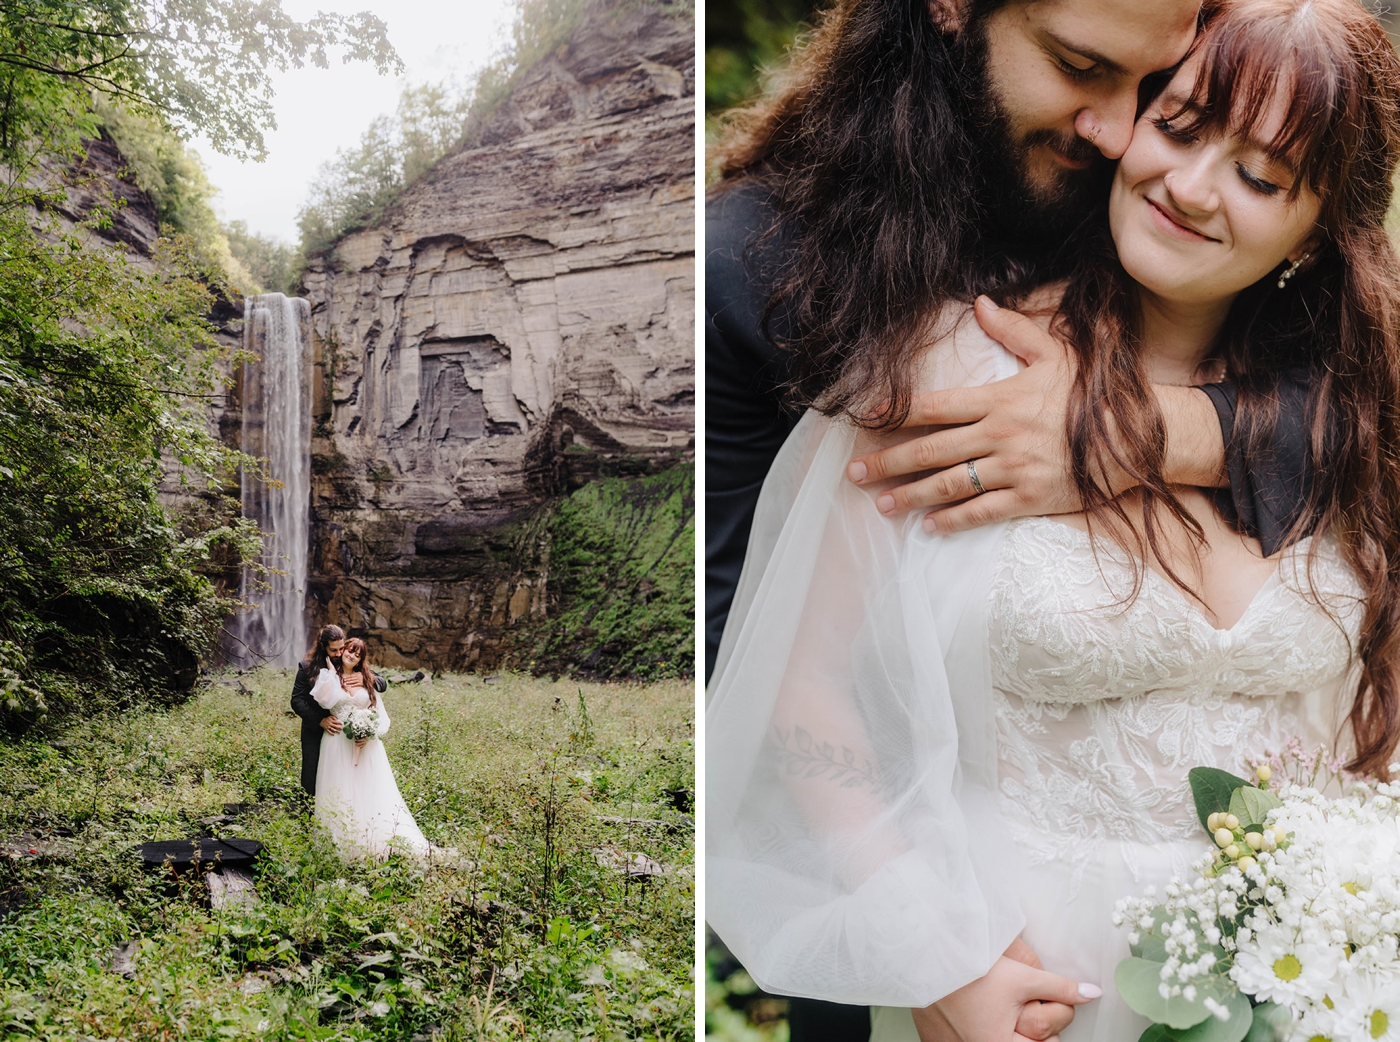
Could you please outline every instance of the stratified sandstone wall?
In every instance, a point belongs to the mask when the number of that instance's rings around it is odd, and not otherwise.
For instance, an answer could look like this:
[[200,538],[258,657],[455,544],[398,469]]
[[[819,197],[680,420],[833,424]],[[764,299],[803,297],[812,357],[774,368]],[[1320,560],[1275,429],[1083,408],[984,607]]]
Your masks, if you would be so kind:
[[595,477],[652,473],[690,458],[693,451],[694,339],[694,20],[643,0],[612,9],[598,3],[586,11],[570,42],[540,63],[468,142],[407,192],[380,226],[352,233],[305,273],[301,291],[313,304],[318,383],[313,454],[312,622],[337,621],[370,638],[383,661],[442,669],[494,665],[511,626],[549,612],[548,541],[539,520],[557,497]]

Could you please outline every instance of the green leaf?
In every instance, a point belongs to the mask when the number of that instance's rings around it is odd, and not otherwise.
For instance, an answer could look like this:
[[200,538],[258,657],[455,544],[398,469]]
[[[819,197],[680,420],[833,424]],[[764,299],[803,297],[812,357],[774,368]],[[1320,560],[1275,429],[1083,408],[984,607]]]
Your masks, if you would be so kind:
[[1163,998],[1159,992],[1162,964],[1137,957],[1131,957],[1120,962],[1115,972],[1115,983],[1126,1004],[1135,1012],[1153,1021],[1175,1029],[1192,1028],[1211,1015],[1200,1001],[1204,996],[1204,990],[1195,1002],[1188,1002],[1183,997]]
[[1137,1042],[1175,1042],[1169,1029],[1160,1024],[1151,1024],[1143,1033]]
[[1153,926],[1151,932],[1139,929],[1139,941],[1135,944],[1130,944],[1130,954],[1153,962],[1164,963],[1167,958],[1162,927],[1169,917],[1164,907],[1158,906],[1153,909]]
[[1291,1033],[1292,1023],[1288,1010],[1269,1001],[1265,1001],[1254,1008],[1251,1026],[1245,1038],[1245,1042],[1279,1042]]
[[1237,789],[1250,785],[1245,780],[1222,770],[1206,767],[1195,767],[1188,772],[1188,777],[1201,826],[1206,829],[1210,814],[1229,811],[1232,795]]
[[1250,1030],[1253,1018],[1253,1014],[1248,998],[1234,990],[1222,1003],[1231,1013],[1229,1020],[1221,1021],[1212,1014],[1193,1027],[1182,1030],[1171,1030],[1170,1035],[1177,1042],[1240,1042]]
[[1230,799],[1229,812],[1235,815],[1244,826],[1263,825],[1270,811],[1282,806],[1281,800],[1271,792],[1252,786],[1246,786],[1234,791]]

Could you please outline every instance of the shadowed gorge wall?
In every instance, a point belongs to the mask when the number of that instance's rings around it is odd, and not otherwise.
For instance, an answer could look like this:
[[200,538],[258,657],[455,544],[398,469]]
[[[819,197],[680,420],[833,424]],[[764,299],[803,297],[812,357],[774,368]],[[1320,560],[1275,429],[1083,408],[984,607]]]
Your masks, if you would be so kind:
[[[694,20],[652,2],[587,7],[569,41],[532,69],[472,137],[406,192],[378,225],[352,233],[308,267],[299,292],[312,303],[314,378],[309,612],[314,626],[331,619],[370,639],[381,662],[441,669],[490,668],[505,664],[623,676],[689,671],[690,621],[664,639],[653,602],[663,586],[670,612],[693,613]],[[597,528],[578,531],[587,516]]]

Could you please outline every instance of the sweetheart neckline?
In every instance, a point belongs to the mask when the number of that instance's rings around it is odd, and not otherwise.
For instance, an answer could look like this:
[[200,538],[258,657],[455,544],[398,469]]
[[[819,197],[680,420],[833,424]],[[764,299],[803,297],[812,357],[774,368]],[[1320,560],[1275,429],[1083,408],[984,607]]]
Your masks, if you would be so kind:
[[[1111,550],[1137,562],[1145,570],[1144,582],[1154,581],[1165,587],[1188,612],[1219,637],[1234,637],[1260,604],[1266,601],[1273,591],[1282,587],[1281,568],[1284,561],[1289,555],[1303,550],[1313,538],[1310,534],[1279,553],[1274,567],[1253,595],[1236,621],[1229,627],[1217,627],[1208,615],[1177,586],[1150,566],[1139,557],[1110,539],[1101,539]],[[1076,535],[1081,545],[1094,551],[1095,543],[1085,530],[1047,516],[1035,516],[1015,519],[1014,523],[1042,522]]]

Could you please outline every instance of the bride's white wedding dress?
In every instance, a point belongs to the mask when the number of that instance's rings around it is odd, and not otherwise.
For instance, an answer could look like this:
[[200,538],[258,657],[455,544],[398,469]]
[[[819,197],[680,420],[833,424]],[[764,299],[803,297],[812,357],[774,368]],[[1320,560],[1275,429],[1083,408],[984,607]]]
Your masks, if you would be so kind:
[[[371,737],[360,752],[358,766],[354,761],[355,745],[342,734],[325,734],[322,738],[317,771],[314,818],[328,830],[337,848],[347,856],[385,857],[395,851],[425,858],[432,850],[401,796],[381,738]],[[333,670],[322,669],[310,694],[323,708],[332,709],[347,700],[355,709],[369,707],[369,693],[362,687],[345,692]],[[382,693],[376,697],[379,716],[378,736],[387,732],[390,722]]]
[[[1115,900],[1183,873],[1208,844],[1190,798],[1185,772],[1210,764],[1243,774],[1245,759],[1296,736],[1329,743],[1349,701],[1362,592],[1330,539],[1318,538],[1310,578],[1327,611],[1308,595],[1309,540],[1287,552],[1234,627],[1220,631],[1169,581],[1148,570],[1134,601],[1131,559],[1112,543],[1051,519],[1034,518],[956,536],[928,537],[913,518],[888,522],[842,474],[856,438],[848,426],[809,414],[785,448],[766,487],[707,712],[709,806],[707,903],[710,922],[762,986],[774,991],[875,1005],[874,1040],[916,1039],[909,1011],[980,977],[1018,932],[1053,972],[1104,987],[1104,998],[1079,1008],[1062,1042],[1134,1042],[1147,1025],[1118,999],[1112,972],[1128,951],[1125,933],[1110,924]],[[1015,361],[965,322],[930,359],[925,387],[985,382],[1014,372]]]

